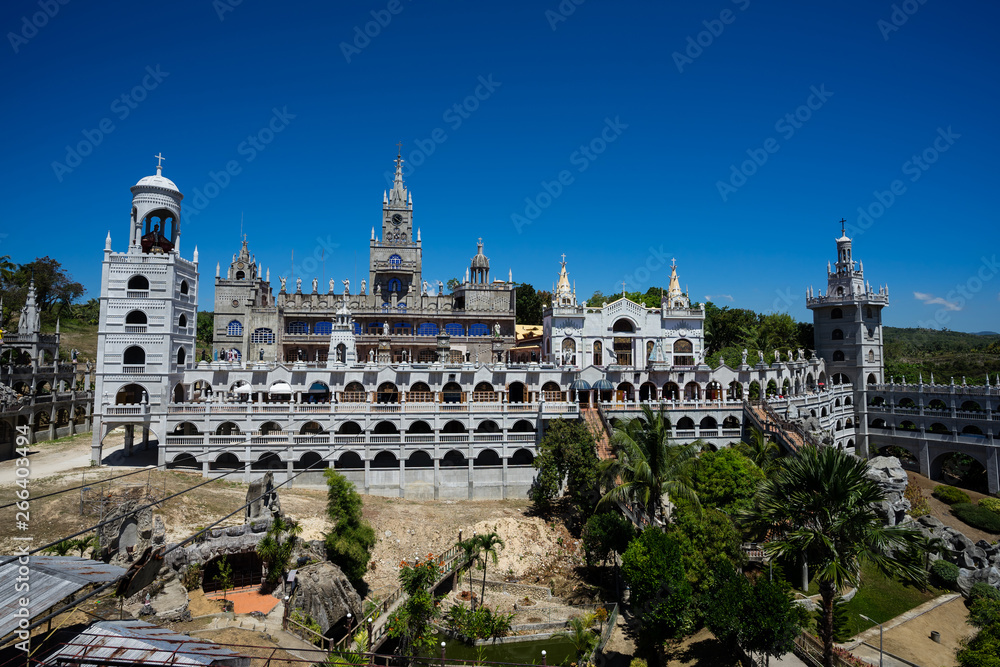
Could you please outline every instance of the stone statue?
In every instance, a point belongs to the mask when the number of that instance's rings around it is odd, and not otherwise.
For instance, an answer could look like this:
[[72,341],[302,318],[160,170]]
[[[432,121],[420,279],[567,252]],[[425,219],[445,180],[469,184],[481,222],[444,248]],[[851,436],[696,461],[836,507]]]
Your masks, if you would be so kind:
[[443,295],[444,291],[444,285],[442,281],[438,280],[437,283],[437,291],[438,295]]
[[373,363],[374,361],[374,357],[375,353],[373,349],[369,349],[369,363]]
[[[86,369],[88,374],[92,373],[92,363],[89,359],[86,364]],[[12,370],[11,373],[13,372]]]
[[279,277],[280,285],[280,292],[285,292],[286,290],[286,284],[287,278],[283,277]]
[[793,350],[789,349],[787,353],[787,359],[789,362],[793,361]]
[[747,361],[748,351],[745,347],[742,351],[742,354],[741,365],[745,365]]
[[383,335],[389,335],[390,331],[390,327],[388,322],[386,320],[383,324]]
[[350,281],[347,279],[343,279],[342,282],[344,289],[344,294],[349,296],[350,292]]
[[314,277],[312,280],[312,291],[313,293],[317,293],[318,289],[318,280]]
[[332,294],[333,292],[334,294],[335,285],[335,281],[334,279],[330,279],[328,283],[328,293]]
[[775,349],[774,352],[774,363],[780,363],[781,358],[779,350]]
[[425,279],[422,283],[422,293],[423,295],[427,295],[429,291],[430,285]]
[[360,294],[365,295],[366,293],[367,285],[367,281],[364,279],[362,279],[360,285]]
[[495,323],[494,328],[494,337],[498,338],[501,337],[501,328],[499,324],[500,323]]
[[377,296],[380,292],[380,287],[378,283],[374,283],[373,286],[373,294]]
[[804,360],[805,356],[805,352],[804,349],[800,348],[797,351],[797,359],[800,360]]
[[759,361],[762,365],[764,362],[764,355],[762,351],[760,350],[758,350]]
[[302,278],[297,278],[296,281],[296,289],[298,293],[301,293]]

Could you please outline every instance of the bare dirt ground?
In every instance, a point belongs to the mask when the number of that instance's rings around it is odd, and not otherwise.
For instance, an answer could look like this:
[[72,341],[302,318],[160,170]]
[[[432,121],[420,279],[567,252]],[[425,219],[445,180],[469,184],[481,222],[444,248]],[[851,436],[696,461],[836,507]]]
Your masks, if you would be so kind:
[[[884,632],[883,645],[886,651],[915,664],[931,667],[943,667],[957,664],[955,654],[962,640],[972,635],[975,629],[966,623],[969,613],[963,598],[959,597]],[[852,650],[855,655],[878,659],[878,628],[865,634],[867,647],[859,647]],[[942,642],[938,643],[930,639],[931,631],[938,631]]]
[[[966,524],[953,515],[951,513],[948,505],[935,498],[931,495],[934,488],[941,484],[913,471],[907,471],[910,482],[916,485],[920,488],[930,507],[932,516],[940,520],[946,525],[960,531],[975,542],[981,539],[991,543],[997,541],[1000,535],[980,530]],[[974,504],[987,495],[969,490],[963,488]]]

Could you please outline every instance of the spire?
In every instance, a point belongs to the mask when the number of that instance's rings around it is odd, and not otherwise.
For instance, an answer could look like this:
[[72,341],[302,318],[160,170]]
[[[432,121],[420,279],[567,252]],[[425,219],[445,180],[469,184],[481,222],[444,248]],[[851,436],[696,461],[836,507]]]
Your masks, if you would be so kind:
[[196,265],[199,261],[199,256],[198,247],[196,246],[194,250],[193,257],[193,261]]
[[112,243],[111,239],[110,230],[108,230],[108,233],[106,239],[106,243],[105,250],[111,250],[111,243]]
[[216,271],[216,277],[217,279],[220,278],[220,264],[221,263],[217,262]]
[[266,282],[270,283],[270,271],[269,266],[266,271]]
[[421,240],[421,231],[419,227],[418,226],[417,235],[417,242],[420,242]]
[[389,192],[389,204],[404,206],[407,202],[407,193],[404,185],[402,171],[402,165],[404,161],[401,157],[401,142],[397,144],[399,148],[395,162],[395,172],[392,190]]
[[374,227],[372,227],[371,230],[371,240],[374,241],[375,239],[375,234]]

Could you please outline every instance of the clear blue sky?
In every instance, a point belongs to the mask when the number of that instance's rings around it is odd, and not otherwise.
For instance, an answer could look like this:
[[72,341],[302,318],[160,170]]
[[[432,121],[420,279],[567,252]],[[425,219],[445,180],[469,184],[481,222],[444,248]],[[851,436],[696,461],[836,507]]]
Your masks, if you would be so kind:
[[[431,281],[462,275],[481,235],[495,275],[550,288],[564,252],[580,295],[667,284],[672,256],[693,298],[809,319],[803,297],[809,284],[821,290],[842,216],[858,230],[859,207],[876,213],[854,240],[870,282],[890,285],[889,326],[929,324],[967,331],[1000,330],[1000,279],[997,208],[998,5],[937,0],[893,2],[765,3],[759,0],[659,3],[556,0],[500,3],[411,1],[270,3],[259,0],[155,3],[9,0],[0,7],[3,137],[0,161],[4,198],[0,250],[18,262],[52,254],[96,297],[104,238],[110,228],[115,249],[125,249],[132,183],[154,171],[156,152],[166,155],[164,171],[185,192],[186,213],[230,160],[240,172],[183,221],[183,255],[200,250],[203,284],[200,307],[210,309],[215,265],[238,249],[241,214],[252,249],[275,277],[292,273],[292,252],[302,276],[358,280],[365,272],[370,228],[380,223],[381,197],[399,140],[413,170],[407,177],[424,243],[424,276]],[[268,127],[276,109],[286,115],[259,151],[246,141]],[[895,180],[898,195],[882,210],[875,192],[890,192]],[[67,161],[67,147],[81,144],[89,156]],[[324,249],[325,265],[303,261]],[[752,175],[733,178],[731,165]],[[526,197],[544,206],[527,211]]]

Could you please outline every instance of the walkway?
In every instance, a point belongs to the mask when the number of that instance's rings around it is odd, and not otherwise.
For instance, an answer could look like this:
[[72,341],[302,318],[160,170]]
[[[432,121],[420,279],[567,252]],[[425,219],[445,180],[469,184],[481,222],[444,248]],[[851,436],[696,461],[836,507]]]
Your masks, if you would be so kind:
[[584,420],[596,442],[598,458],[604,460],[612,457],[612,452],[609,440],[609,434],[599,411],[599,409],[591,408],[580,409]]
[[753,425],[766,435],[772,437],[787,450],[796,452],[807,444],[813,444],[807,435],[796,425],[781,418],[764,402],[744,402],[744,415],[749,418]]

